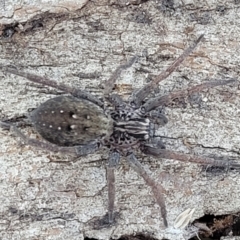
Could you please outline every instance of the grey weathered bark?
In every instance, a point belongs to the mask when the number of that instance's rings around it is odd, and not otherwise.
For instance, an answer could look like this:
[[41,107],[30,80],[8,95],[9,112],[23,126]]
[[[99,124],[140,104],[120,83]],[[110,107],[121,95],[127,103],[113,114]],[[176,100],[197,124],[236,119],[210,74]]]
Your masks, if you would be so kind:
[[[108,78],[117,66],[137,53],[141,55],[139,62],[123,73],[116,86],[116,90],[126,97],[135,89],[162,71],[182,52],[184,48],[201,34],[205,32],[205,39],[196,50],[184,63],[180,69],[163,82],[155,92],[161,94],[198,84],[207,79],[238,78],[238,66],[240,61],[239,38],[240,30],[239,1],[171,1],[102,0],[96,1],[78,1],[78,5],[70,1],[55,1],[51,6],[47,5],[42,6],[40,1],[31,1],[31,5],[21,5],[6,0],[1,2],[0,19],[2,37],[0,43],[1,52],[0,63],[20,66],[24,69],[80,88],[86,88],[94,94],[101,95],[101,89],[97,86]],[[21,147],[14,136],[6,131],[0,130],[1,137],[0,198],[0,239],[82,239],[86,236],[101,239],[117,238],[123,235],[135,233],[148,233],[159,239],[186,239],[187,230],[175,230],[172,226],[176,217],[187,208],[196,208],[193,219],[197,219],[205,214],[222,214],[235,213],[240,210],[240,178],[238,173],[230,171],[219,176],[206,177],[200,166],[162,159],[154,159],[141,155],[137,156],[147,169],[150,169],[155,180],[161,182],[166,190],[165,196],[168,213],[169,228],[164,229],[159,209],[149,189],[144,184],[143,180],[123,162],[116,172],[116,210],[121,214],[115,226],[99,230],[94,228],[91,222],[106,213],[107,205],[106,172],[107,153],[102,151],[70,163],[60,163],[56,162],[71,160],[68,156],[56,155],[26,146]],[[169,120],[168,124],[158,130],[168,149],[202,155],[212,155],[238,157],[240,141],[239,106],[240,88],[235,84],[205,91],[188,99],[186,104],[174,103],[172,107],[165,110]],[[24,79],[11,75],[0,73],[1,78],[0,91],[1,118],[25,117],[27,111],[54,96],[53,92],[49,93],[47,88],[37,88]],[[25,133],[32,137],[38,137],[32,128],[25,128]]]

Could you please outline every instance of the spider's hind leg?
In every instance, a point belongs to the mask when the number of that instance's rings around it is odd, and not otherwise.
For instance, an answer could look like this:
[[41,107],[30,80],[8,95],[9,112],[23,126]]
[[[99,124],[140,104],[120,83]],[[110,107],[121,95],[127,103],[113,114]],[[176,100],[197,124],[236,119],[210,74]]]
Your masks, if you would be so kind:
[[72,87],[69,86],[62,83],[59,83],[48,78],[18,70],[19,69],[9,66],[4,66],[0,65],[0,70],[9,73],[23,77],[32,82],[34,82],[45,86],[49,86],[62,91],[70,94],[77,98],[81,98],[90,101],[103,108],[103,102],[96,97],[90,93],[84,90],[79,89]]
[[148,186],[152,188],[151,189],[157,202],[161,209],[161,215],[163,219],[164,223],[164,224],[167,228],[168,225],[167,220],[167,213],[166,209],[165,200],[163,194],[165,190],[164,189],[160,184],[158,184],[152,179],[133,153],[132,153],[127,156],[127,159],[132,168],[143,178]]
[[58,146],[49,142],[44,142],[36,139],[30,138],[29,138],[24,134],[15,126],[11,124],[3,122],[0,122],[0,126],[4,129],[12,131],[16,136],[20,138],[22,143],[26,145],[29,145],[38,148],[44,149],[52,152],[59,153],[63,153],[70,154],[77,157],[87,155],[93,153],[99,149],[101,143],[97,142],[91,143],[84,145],[73,146],[71,147]]
[[117,152],[112,151],[109,155],[109,162],[107,166],[107,177],[108,195],[108,221],[110,225],[114,220],[114,211],[115,193],[115,178],[114,171],[117,166],[118,166],[120,158],[120,154]]
[[96,229],[99,229],[109,227],[115,222],[117,215],[114,211],[115,193],[115,176],[114,171],[117,166],[118,166],[120,158],[120,154],[118,152],[114,151],[110,151],[109,155],[108,164],[106,170],[107,183],[108,195],[108,212],[104,216],[93,221],[95,230]]

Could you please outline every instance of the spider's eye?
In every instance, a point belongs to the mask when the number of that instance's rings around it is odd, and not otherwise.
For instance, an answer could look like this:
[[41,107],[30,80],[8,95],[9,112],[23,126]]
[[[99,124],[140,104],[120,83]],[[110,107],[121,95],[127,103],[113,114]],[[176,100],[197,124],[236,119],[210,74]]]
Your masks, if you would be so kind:
[[88,127],[84,127],[83,130],[86,131],[90,128]]
[[70,111],[69,114],[70,117],[72,118],[74,114],[74,112]]
[[68,131],[72,131],[71,125],[68,125],[66,129]]
[[146,113],[146,111],[145,107],[141,107],[141,111],[142,113]]
[[135,102],[133,101],[130,102],[131,107],[136,108],[137,107]]

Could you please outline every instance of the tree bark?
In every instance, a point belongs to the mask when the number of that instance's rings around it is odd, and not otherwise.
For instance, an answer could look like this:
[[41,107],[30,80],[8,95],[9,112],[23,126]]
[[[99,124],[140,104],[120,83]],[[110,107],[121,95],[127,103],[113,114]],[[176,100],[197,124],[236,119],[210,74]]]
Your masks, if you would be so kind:
[[[37,0],[23,6],[7,0],[0,2],[2,7],[0,11],[1,17],[0,64],[17,66],[25,71],[44,76],[77,88],[85,89],[102,98],[102,89],[98,86],[109,78],[112,72],[120,65],[135,55],[140,55],[138,62],[122,73],[114,89],[127,99],[133,91],[152,79],[174,61],[188,45],[204,33],[204,39],[197,48],[172,75],[159,84],[150,97],[159,94],[165,94],[210,80],[221,80],[231,78],[238,78],[240,57],[239,42],[240,27],[239,1],[228,1],[175,1],[108,0],[90,1],[52,1],[51,5],[43,5]],[[116,239],[125,235],[141,233],[150,235],[157,239],[189,239],[189,230],[173,229],[173,223],[177,216],[188,208],[195,209],[192,220],[197,219],[206,214],[220,215],[238,213],[240,208],[240,180],[238,172],[227,170],[217,174],[204,169],[199,165],[149,157],[138,153],[138,158],[155,180],[164,186],[169,227],[164,229],[159,207],[154,200],[153,195],[142,179],[127,165],[123,158],[120,165],[115,171],[116,195],[115,210],[120,214],[115,224],[107,228],[97,229],[93,222],[107,213],[106,166],[109,152],[103,150],[73,162],[70,156],[54,154],[27,146],[20,146],[15,136],[7,131],[0,130],[1,147],[0,164],[0,205],[0,239],[83,239],[87,237],[97,239]],[[207,90],[202,93],[192,95],[164,109],[169,122],[157,131],[168,149],[185,153],[207,156],[221,156],[227,159],[238,158],[240,146],[239,101],[239,87],[238,83]],[[30,83],[25,79],[1,72],[0,97],[1,119],[25,119],[26,113],[60,92]],[[39,138],[35,130],[29,126],[22,129],[29,137]]]

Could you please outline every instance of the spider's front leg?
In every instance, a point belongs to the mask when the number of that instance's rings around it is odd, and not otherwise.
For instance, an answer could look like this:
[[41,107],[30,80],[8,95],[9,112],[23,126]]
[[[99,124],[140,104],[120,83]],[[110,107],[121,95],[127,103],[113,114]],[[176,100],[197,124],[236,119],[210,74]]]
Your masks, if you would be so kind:
[[164,224],[167,228],[168,225],[167,220],[167,213],[165,204],[165,200],[163,195],[164,191],[164,188],[159,184],[158,184],[152,179],[133,153],[130,153],[127,157],[127,159],[132,168],[143,178],[148,186],[150,186],[158,205],[160,206],[161,210],[161,215],[163,219],[164,223]]
[[179,98],[183,98],[190,95],[194,93],[200,92],[206,89],[228,84],[233,83],[237,81],[236,79],[231,79],[227,80],[218,80],[206,82],[189,88],[171,93],[163,96],[159,96],[148,100],[145,104],[143,104],[141,108],[141,112],[144,114],[153,110],[161,106],[165,106],[169,105],[172,101]]
[[3,122],[0,122],[0,126],[4,129],[12,131],[16,136],[20,138],[23,143],[23,144],[28,145],[46,150],[57,153],[63,153],[70,154],[76,157],[83,156],[96,152],[99,148],[100,147],[100,143],[99,142],[91,143],[85,145],[81,145],[70,147],[64,147],[60,146],[47,142],[40,141],[36,139],[29,138],[18,129],[18,128],[11,124]]
[[191,54],[198,44],[202,39],[204,35],[200,35],[200,37],[179,56],[168,68],[157,76],[154,80],[147,84],[136,92],[131,98],[131,103],[135,108],[139,108],[141,106],[142,102],[156,87],[160,81],[161,81],[168,77],[171,73],[175,71],[180,64]]

